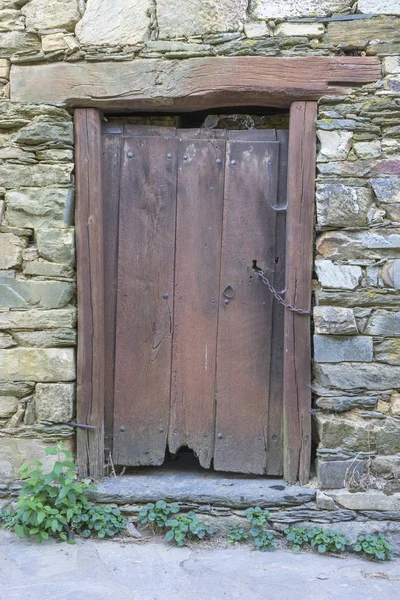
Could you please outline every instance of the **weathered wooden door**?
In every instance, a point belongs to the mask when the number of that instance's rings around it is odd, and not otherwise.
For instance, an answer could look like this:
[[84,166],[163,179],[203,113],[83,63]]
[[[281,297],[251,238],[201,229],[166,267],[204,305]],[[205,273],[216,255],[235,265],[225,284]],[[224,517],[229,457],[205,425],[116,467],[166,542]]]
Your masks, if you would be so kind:
[[202,466],[224,471],[277,475],[282,475],[282,417],[283,309],[259,277],[257,270],[262,269],[276,289],[283,290],[284,282],[286,185],[287,169],[287,132],[270,130],[231,131],[197,130],[118,125],[105,127],[103,133],[103,199],[105,222],[106,384],[106,445],[112,452],[114,463],[122,465],[162,465],[168,447],[172,453],[186,446],[195,452]]

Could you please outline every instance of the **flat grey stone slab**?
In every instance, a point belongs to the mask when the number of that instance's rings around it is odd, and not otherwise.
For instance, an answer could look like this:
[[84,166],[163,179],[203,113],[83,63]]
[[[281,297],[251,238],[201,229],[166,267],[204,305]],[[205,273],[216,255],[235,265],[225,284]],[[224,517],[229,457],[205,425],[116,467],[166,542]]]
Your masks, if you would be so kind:
[[162,469],[142,469],[132,474],[120,477],[111,477],[104,480],[97,487],[97,491],[91,496],[100,502],[127,503],[141,503],[152,502],[162,499],[169,501],[186,502],[233,507],[246,507],[260,505],[264,507],[298,505],[314,500],[316,495],[315,490],[298,486],[290,486],[280,479],[276,479],[219,473],[210,471],[180,471],[164,468]]

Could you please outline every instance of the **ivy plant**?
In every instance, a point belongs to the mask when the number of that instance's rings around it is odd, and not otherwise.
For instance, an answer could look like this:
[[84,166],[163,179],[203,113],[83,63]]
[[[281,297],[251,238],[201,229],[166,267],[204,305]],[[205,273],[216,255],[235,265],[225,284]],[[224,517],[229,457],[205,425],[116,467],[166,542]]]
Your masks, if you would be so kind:
[[15,512],[8,512],[3,519],[5,527],[13,529],[19,537],[28,537],[39,543],[50,538],[73,543],[75,533],[81,534],[87,537],[93,533],[99,537],[113,536],[118,533],[124,533],[126,526],[126,520],[116,508],[97,506],[88,501],[86,492],[95,487],[80,480],[76,477],[76,467],[71,453],[60,443],[56,447],[46,449],[46,455],[57,455],[57,459],[50,472],[46,473],[41,462],[37,460],[24,464],[20,470],[21,478],[24,482]]
[[166,541],[174,541],[179,546],[184,546],[188,540],[203,539],[207,536],[212,535],[214,532],[213,528],[202,523],[198,518],[195,512],[191,511],[190,512],[180,515],[166,521],[165,525],[168,530],[165,537]]
[[345,551],[349,543],[342,533],[330,530],[324,530],[321,528],[308,529],[301,527],[294,527],[285,531],[287,541],[294,551],[298,551],[303,547],[310,547],[317,550],[320,553],[332,552],[336,553]]
[[250,522],[251,526],[249,533],[253,539],[254,544],[260,551],[271,550],[275,547],[273,535],[270,531],[264,529],[267,524],[268,526],[268,519],[270,515],[268,511],[257,506],[246,510],[246,519]]
[[393,552],[393,548],[386,540],[383,534],[379,533],[378,535],[359,535],[355,543],[352,547],[353,551],[358,553],[362,553],[367,557],[382,561],[392,559]]
[[160,500],[155,503],[149,503],[140,510],[138,519],[141,524],[150,526],[155,529],[164,529],[167,520],[174,514],[179,513],[179,504],[175,503],[167,504],[164,500]]
[[249,536],[249,534],[248,530],[242,527],[232,526],[231,526],[229,530],[228,537],[228,542],[231,543],[238,542],[242,542],[247,540]]

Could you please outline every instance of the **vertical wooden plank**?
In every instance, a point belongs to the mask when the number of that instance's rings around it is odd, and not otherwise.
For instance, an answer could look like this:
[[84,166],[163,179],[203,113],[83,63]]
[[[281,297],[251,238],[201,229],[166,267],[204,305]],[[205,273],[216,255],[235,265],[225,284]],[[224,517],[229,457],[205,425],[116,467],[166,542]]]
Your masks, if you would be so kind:
[[175,453],[181,446],[187,446],[194,451],[203,467],[210,468],[214,446],[215,409],[214,404],[218,306],[224,178],[225,140],[184,139],[180,141],[178,155],[178,174],[174,328],[171,406],[169,438],[169,450]]
[[[283,359],[284,321],[284,307],[273,297],[272,319],[271,366],[267,443],[268,448],[267,475],[283,476]],[[283,293],[285,286],[286,221],[287,187],[288,135],[288,131],[281,130],[276,132],[279,145],[278,201],[274,211],[275,223],[275,239],[274,270],[272,281],[274,288]]]
[[104,291],[105,313],[104,317],[105,337],[105,448],[106,454],[112,450],[114,395],[115,340],[116,334],[116,300],[118,257],[118,242],[119,200],[121,171],[120,166],[122,147],[122,134],[105,134],[103,126],[103,155],[102,164],[103,198],[104,250]]
[[[290,110],[289,145],[286,274],[286,301],[297,308],[309,310],[311,303],[313,253],[312,252],[316,150],[316,139],[315,126],[317,107],[316,102],[294,102]],[[284,477],[290,483],[294,483],[298,478],[302,484],[306,483],[309,477],[311,446],[311,362],[310,317],[285,310],[284,364]]]
[[275,222],[270,217],[277,200],[277,171],[279,144],[275,142],[244,142],[231,140],[227,142],[227,161],[225,183],[224,214],[221,265],[221,279],[217,353],[216,402],[216,433],[214,467],[219,470],[259,474],[266,473],[267,457],[268,404],[269,390],[271,339],[272,295],[252,269],[254,260],[262,270],[273,273],[274,265]]
[[76,109],[74,114],[75,120],[76,166],[76,190],[77,194],[76,209],[78,328],[77,375],[77,422],[95,427],[95,429],[77,429],[77,457],[81,475],[100,479],[104,472],[104,298],[103,232],[102,213],[101,142],[101,113],[95,109]]
[[161,465],[164,459],[169,421],[173,311],[176,195],[177,138],[135,137],[124,138],[120,200],[118,284],[117,289],[117,324],[114,413],[114,440],[113,459],[116,464],[131,465]]

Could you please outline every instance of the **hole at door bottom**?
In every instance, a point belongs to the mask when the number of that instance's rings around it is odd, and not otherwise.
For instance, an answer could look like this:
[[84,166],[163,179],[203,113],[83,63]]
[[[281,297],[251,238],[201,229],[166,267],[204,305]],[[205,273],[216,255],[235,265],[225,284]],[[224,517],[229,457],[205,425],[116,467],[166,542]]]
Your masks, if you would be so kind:
[[199,462],[199,460],[195,452],[186,446],[183,446],[175,453],[170,452],[169,447],[167,447],[165,462],[165,466],[169,466],[175,469],[184,470],[203,470]]

